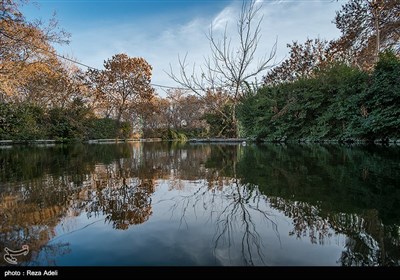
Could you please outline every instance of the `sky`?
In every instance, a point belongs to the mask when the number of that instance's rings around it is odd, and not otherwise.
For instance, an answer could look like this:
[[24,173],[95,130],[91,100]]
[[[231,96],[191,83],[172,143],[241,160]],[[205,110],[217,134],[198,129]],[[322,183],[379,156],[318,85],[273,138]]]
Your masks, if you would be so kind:
[[[211,25],[215,28],[217,38],[227,24],[228,35],[232,37],[233,45],[237,40],[236,24],[242,1],[240,0],[115,0],[32,0],[21,9],[28,19],[41,19],[45,21],[55,12],[60,26],[71,34],[70,45],[54,46],[58,53],[74,58],[80,62],[99,69],[103,69],[103,62],[118,53],[125,53],[132,57],[143,57],[153,68],[152,83],[167,86],[178,86],[165,72],[170,72],[170,65],[176,73],[178,69],[178,55],[182,57],[186,55],[188,64],[199,66],[210,53],[209,43],[206,36]],[[308,38],[334,39],[339,37],[340,33],[332,22],[336,13],[346,1],[318,0],[257,0],[257,5],[262,5],[260,16],[262,15],[261,38],[256,55],[260,57],[270,52],[274,42],[278,41],[275,62],[280,62],[288,53],[287,44],[293,41],[303,42]],[[159,93],[163,91],[156,88]]]

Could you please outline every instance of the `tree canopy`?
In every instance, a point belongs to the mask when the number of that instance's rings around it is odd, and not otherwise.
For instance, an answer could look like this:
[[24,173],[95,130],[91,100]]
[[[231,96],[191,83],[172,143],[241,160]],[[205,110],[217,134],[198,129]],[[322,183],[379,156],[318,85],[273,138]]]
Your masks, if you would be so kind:
[[89,69],[88,76],[96,95],[96,101],[98,104],[98,109],[101,110],[106,117],[115,117],[117,121],[124,120],[130,120],[133,112],[141,111],[140,105],[151,99],[154,94],[154,90],[150,85],[152,68],[144,58],[132,58],[125,54],[117,54],[104,62],[104,70],[97,70]]
[[[128,137],[160,137],[164,139],[185,139],[193,137],[227,137],[249,136],[261,139],[272,139],[285,137],[315,139],[334,138],[346,139],[355,137],[369,139],[397,137],[398,123],[398,60],[399,56],[400,4],[398,0],[350,0],[344,3],[332,21],[342,34],[338,39],[309,38],[304,42],[295,41],[288,44],[289,57],[276,66],[273,61],[277,44],[257,58],[263,17],[260,1],[243,1],[236,21],[236,31],[231,38],[228,25],[222,32],[211,25],[207,38],[210,45],[211,54],[198,69],[190,72],[185,58],[179,60],[179,73],[169,72],[170,76],[180,87],[172,89],[163,97],[157,94],[151,84],[153,67],[143,58],[121,53],[105,60],[102,69],[89,68],[86,72],[78,67],[79,61],[56,54],[55,44],[69,43],[69,34],[60,27],[54,15],[47,23],[37,20],[28,21],[21,12],[21,6],[29,2],[22,0],[5,0],[0,2],[0,139],[78,139]],[[261,73],[265,73],[262,86],[250,81]]]

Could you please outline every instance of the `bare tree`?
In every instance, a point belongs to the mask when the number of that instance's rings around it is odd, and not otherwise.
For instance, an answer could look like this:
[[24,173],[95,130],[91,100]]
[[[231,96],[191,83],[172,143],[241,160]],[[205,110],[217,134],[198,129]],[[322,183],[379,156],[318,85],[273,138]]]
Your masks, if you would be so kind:
[[245,89],[246,82],[250,79],[255,77],[262,72],[272,67],[276,51],[277,42],[276,40],[269,54],[266,54],[256,61],[256,52],[258,48],[261,36],[261,25],[263,18],[258,16],[261,11],[261,4],[253,0],[251,1],[243,1],[237,24],[238,44],[233,47],[232,38],[228,36],[228,27],[226,24],[222,38],[218,38],[215,34],[215,27],[211,24],[207,38],[210,44],[211,56],[204,59],[204,64],[197,68],[195,63],[190,71],[186,60],[187,56],[182,59],[178,56],[179,64],[179,74],[175,73],[170,64],[170,72],[166,73],[176,82],[185,88],[201,96],[210,91],[225,91],[230,95],[232,104],[232,111],[230,117],[236,127],[236,136],[239,136],[236,115],[236,107]]

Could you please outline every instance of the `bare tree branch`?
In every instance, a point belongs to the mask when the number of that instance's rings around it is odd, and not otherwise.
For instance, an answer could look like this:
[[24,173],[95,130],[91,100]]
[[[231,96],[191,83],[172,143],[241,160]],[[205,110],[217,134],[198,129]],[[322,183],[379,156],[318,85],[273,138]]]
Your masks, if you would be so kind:
[[178,55],[179,73],[175,73],[170,63],[169,77],[183,87],[201,96],[211,91],[224,91],[229,95],[233,104],[231,117],[233,122],[237,128],[236,111],[236,106],[247,88],[246,83],[249,79],[254,78],[259,74],[268,69],[274,66],[274,58],[276,53],[277,43],[277,39],[269,53],[264,55],[256,61],[256,52],[259,46],[261,35],[261,24],[264,16],[258,16],[261,12],[261,5],[253,1],[243,1],[237,24],[238,45],[233,47],[232,38],[228,36],[228,24],[226,24],[221,38],[215,34],[215,26],[211,24],[208,34],[206,35],[210,45],[211,56],[204,59],[204,64],[198,68],[194,63],[190,71],[187,62],[187,53],[182,60]]

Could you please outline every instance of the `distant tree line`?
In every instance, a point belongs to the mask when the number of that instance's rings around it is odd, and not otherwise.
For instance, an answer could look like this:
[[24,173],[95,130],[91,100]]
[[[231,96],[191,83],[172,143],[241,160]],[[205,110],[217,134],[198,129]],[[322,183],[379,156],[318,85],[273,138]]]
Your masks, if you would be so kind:
[[[294,42],[289,45],[289,57],[277,66],[271,64],[276,48],[276,43],[252,72],[261,31],[260,3],[244,1],[237,21],[239,46],[232,46],[226,30],[220,34],[211,27],[208,38],[212,55],[206,60],[200,76],[187,72],[185,59],[180,60],[181,76],[169,75],[184,88],[168,90],[166,97],[158,96],[151,84],[152,66],[143,58],[117,54],[105,60],[102,69],[89,68],[84,71],[78,67],[73,58],[64,58],[56,53],[53,44],[68,44],[70,35],[59,27],[55,16],[46,23],[39,21],[28,21],[20,11],[20,6],[28,2],[20,0],[4,0],[0,5],[0,139],[32,140],[44,138],[66,140],[79,140],[99,138],[157,137],[183,140],[194,137],[230,137],[247,136],[259,139],[294,138],[322,139],[373,138],[397,137],[399,113],[398,62],[399,55],[400,5],[397,0],[350,0],[337,12],[334,22],[343,35],[338,40],[308,39],[305,43]],[[262,86],[253,84],[248,80],[266,71]]]

